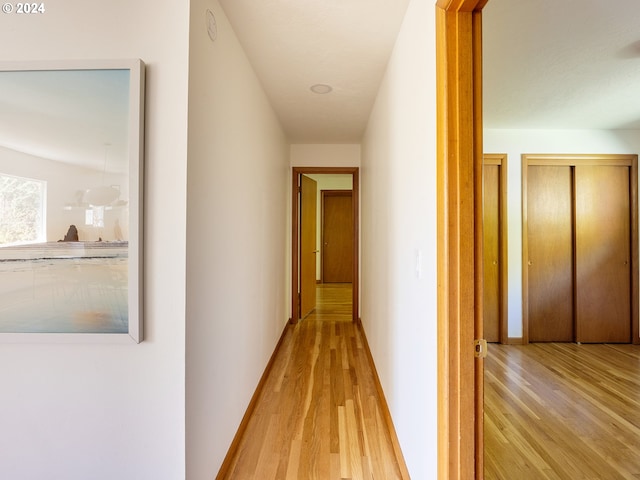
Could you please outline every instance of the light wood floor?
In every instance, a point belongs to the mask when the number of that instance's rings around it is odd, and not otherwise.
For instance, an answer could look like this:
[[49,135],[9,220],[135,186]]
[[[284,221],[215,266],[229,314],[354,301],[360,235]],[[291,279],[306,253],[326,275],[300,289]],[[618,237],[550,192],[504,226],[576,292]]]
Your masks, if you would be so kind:
[[253,479],[316,479],[321,480],[344,479],[400,479],[400,472],[375,386],[373,373],[368,360],[360,333],[351,321],[351,286],[342,284],[319,284],[316,311],[288,330],[234,459],[229,475],[220,478],[244,480]]
[[592,345],[538,343],[525,346],[490,345],[485,367],[485,479],[536,479],[640,479],[640,347],[631,345]]

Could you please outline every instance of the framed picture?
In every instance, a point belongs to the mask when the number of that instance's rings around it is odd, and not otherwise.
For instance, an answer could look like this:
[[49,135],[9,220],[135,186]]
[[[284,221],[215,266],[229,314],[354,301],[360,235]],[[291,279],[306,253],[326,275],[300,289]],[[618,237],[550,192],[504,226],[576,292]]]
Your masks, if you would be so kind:
[[143,206],[144,63],[137,60],[0,62],[0,342],[141,342],[143,338],[142,284]]

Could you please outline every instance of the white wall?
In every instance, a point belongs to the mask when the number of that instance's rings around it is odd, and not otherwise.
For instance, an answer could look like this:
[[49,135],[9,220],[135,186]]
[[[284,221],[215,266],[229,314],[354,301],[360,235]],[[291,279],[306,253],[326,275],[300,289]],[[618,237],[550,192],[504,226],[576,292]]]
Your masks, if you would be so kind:
[[360,166],[361,158],[361,148],[360,144],[291,144],[290,149],[291,167],[356,167]]
[[632,130],[513,130],[496,130],[486,129],[484,133],[484,152],[489,153],[506,153],[508,157],[507,213],[508,219],[508,336],[512,338],[521,338],[523,334],[522,325],[522,182],[521,154],[587,154],[591,153],[610,154],[640,154],[640,131]]
[[[286,286],[289,231],[287,227],[287,193],[290,188],[289,147],[280,125],[222,9],[216,0],[193,0],[191,4],[191,35],[189,101],[189,138],[187,248],[187,378],[186,390],[187,424],[187,473],[189,480],[212,479],[218,471],[263,372],[289,317],[289,292]],[[217,40],[213,44],[205,31],[205,9],[214,11],[218,28]]]
[[81,0],[60,0],[45,4],[47,12],[37,15],[0,14],[0,58],[7,60],[107,58],[141,58],[147,64],[146,151],[145,341],[139,345],[43,344],[5,344],[0,346],[0,384],[2,389],[0,415],[0,478],[23,480],[59,479],[72,480],[154,479],[173,480],[184,478],[184,338],[186,153],[188,8],[184,2],[173,0],[163,2],[115,0],[98,4]]
[[362,184],[362,320],[387,399],[403,452],[412,478],[417,480],[437,478],[437,324],[436,179],[435,12],[433,2],[426,0],[412,0],[376,100],[363,141],[361,178]]
[[104,241],[114,240],[114,233],[115,221],[118,220],[124,234],[127,235],[127,217],[126,209],[115,207],[105,212],[105,226],[101,228],[85,225],[85,208],[69,206],[77,201],[77,192],[81,192],[90,187],[104,184],[121,186],[121,199],[128,199],[128,179],[120,175],[110,174],[103,178],[102,171],[83,168],[64,163],[30,155],[6,148],[0,147],[0,173],[43,181],[47,184],[46,193],[46,241],[54,242],[63,238],[71,224],[77,225],[80,241],[96,241],[100,236]]

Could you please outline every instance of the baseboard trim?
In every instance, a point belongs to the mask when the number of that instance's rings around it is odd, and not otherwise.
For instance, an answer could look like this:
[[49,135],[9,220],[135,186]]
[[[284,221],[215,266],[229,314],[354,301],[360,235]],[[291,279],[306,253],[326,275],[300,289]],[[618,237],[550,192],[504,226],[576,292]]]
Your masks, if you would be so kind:
[[523,339],[522,337],[509,337],[507,340],[506,344],[509,345],[522,345],[524,344]]
[[215,480],[222,480],[228,476],[233,466],[233,460],[238,451],[240,441],[247,429],[249,421],[256,407],[259,398],[269,375],[272,369],[276,357],[282,345],[284,339],[289,329],[292,327],[290,318],[288,323],[287,323],[279,339],[260,379],[239,426],[217,475]]
[[362,337],[363,345],[365,351],[373,372],[375,386],[381,402],[382,413],[385,422],[390,433],[391,441],[396,459],[399,466],[401,475],[403,480],[410,480],[410,476],[406,464],[392,419],[388,405],[373,358],[371,353],[366,335],[361,318],[358,318],[357,325]]

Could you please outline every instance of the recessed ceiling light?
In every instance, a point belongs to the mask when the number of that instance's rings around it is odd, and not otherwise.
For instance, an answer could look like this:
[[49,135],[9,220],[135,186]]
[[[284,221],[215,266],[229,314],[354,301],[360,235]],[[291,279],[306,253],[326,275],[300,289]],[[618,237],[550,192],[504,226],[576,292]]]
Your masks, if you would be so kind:
[[330,85],[324,84],[315,84],[310,87],[311,91],[317,94],[325,94],[330,93],[333,89]]

